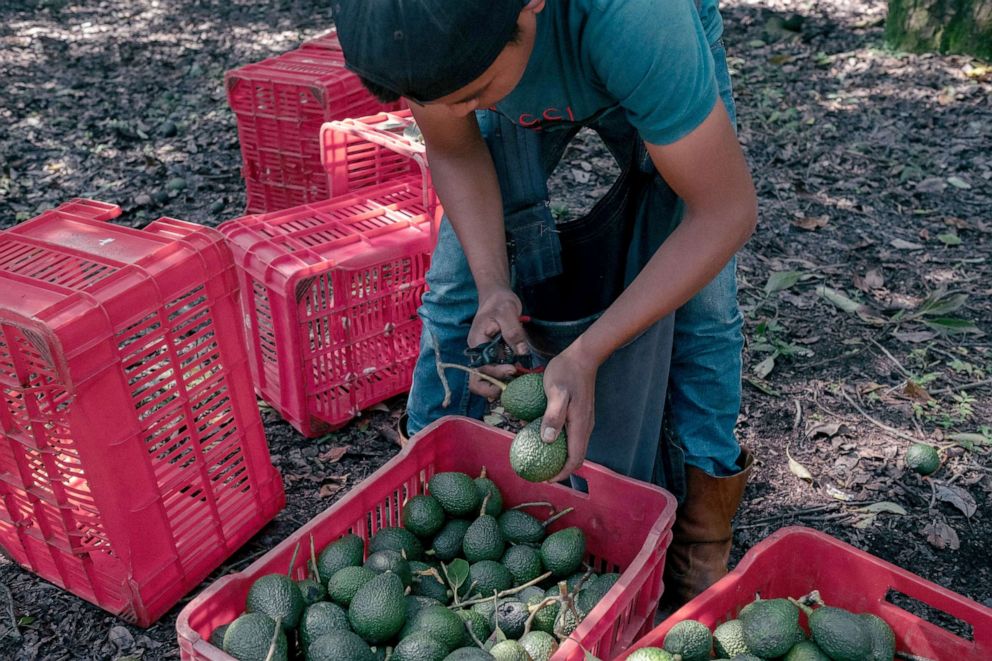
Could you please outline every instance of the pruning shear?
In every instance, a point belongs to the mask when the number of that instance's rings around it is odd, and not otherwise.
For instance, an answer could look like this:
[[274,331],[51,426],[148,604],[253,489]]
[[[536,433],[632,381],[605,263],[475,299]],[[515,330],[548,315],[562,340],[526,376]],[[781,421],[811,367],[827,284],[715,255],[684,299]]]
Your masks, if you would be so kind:
[[[475,368],[495,364],[514,364],[521,372],[542,371],[543,367],[534,368],[531,354],[521,355],[516,354],[513,348],[503,338],[501,332],[496,335],[486,342],[465,350],[465,354],[469,361],[469,367]],[[522,315],[520,322],[528,322],[530,318]]]

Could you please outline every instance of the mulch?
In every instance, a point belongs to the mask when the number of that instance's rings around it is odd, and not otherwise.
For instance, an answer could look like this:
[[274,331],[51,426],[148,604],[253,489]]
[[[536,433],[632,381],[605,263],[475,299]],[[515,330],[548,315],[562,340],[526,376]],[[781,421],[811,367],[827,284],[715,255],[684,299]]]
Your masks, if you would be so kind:
[[[771,0],[759,6],[735,1],[725,5],[726,35],[740,118],[740,136],[752,166],[760,200],[760,228],[739,257],[740,296],[746,331],[745,396],[739,423],[739,437],[759,458],[740,513],[731,561],[781,526],[799,524],[821,530],[992,607],[990,496],[992,492],[992,353],[987,333],[992,331],[992,157],[987,126],[992,125],[992,68],[968,57],[894,53],[883,46],[884,2]],[[14,1],[0,9],[0,124],[0,223],[8,227],[72,197],[95,197],[124,207],[123,222],[140,227],[163,214],[212,225],[239,215],[244,205],[236,125],[225,101],[224,71],[288,50],[329,27],[327,3],[299,0],[270,2]],[[303,439],[272,411],[261,409],[274,463],[286,480],[287,509],[208,579],[242,569],[387,461],[399,448],[393,427],[404,403],[398,398],[376,407],[341,430],[316,441]],[[0,578],[12,596],[0,613],[0,655],[14,659],[170,659],[178,656],[174,619],[186,600],[145,631],[128,625],[17,567],[4,563]],[[598,139],[583,133],[570,149],[552,187],[558,213],[581,213],[608,186],[616,171]],[[902,456],[917,439],[940,447],[943,467],[926,479],[906,469]],[[938,613],[918,612],[956,628]]]

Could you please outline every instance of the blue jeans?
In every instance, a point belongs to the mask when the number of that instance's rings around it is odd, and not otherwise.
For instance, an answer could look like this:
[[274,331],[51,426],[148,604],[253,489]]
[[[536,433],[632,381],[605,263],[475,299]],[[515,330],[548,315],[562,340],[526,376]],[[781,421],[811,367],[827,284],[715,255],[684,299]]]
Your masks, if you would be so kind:
[[[672,487],[659,458],[660,427],[666,395],[670,404],[668,421],[686,462],[716,476],[736,473],[739,447],[733,432],[741,395],[742,320],[736,301],[735,261],[731,261],[712,282],[669,318],[661,320],[606,361],[597,376],[596,428],[590,441],[589,458],[628,475]],[[469,392],[466,373],[450,369],[445,375],[453,394],[448,407],[442,407],[443,391],[436,369],[432,336],[437,339],[443,361],[464,363],[468,332],[478,305],[475,287],[463,252],[448,221],[442,222],[420,314],[425,328],[408,404],[408,432],[414,433],[442,415],[456,414],[482,418],[487,401]],[[548,219],[546,181],[577,128],[537,133],[511,126],[488,111],[480,114],[480,126],[493,154],[508,224],[519,228],[514,240],[517,256],[510,261],[515,283],[520,284],[556,275],[556,232],[545,232]],[[629,282],[679,219],[681,205],[661,178],[655,174],[634,232],[624,281]],[[631,149],[641,148],[642,169],[654,170],[634,131],[620,111],[606,113],[591,125],[621,164],[633,156]],[[723,44],[712,47],[720,94],[732,121],[736,121]],[[559,325],[563,336],[577,336],[591,321],[587,319]],[[631,439],[626,448],[616,448],[617,439]]]

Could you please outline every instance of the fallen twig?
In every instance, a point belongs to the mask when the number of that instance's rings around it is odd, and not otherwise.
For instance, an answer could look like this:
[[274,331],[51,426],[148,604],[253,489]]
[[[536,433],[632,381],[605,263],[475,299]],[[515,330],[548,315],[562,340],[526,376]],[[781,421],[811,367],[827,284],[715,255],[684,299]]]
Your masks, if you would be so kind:
[[869,341],[884,353],[892,362],[903,376],[908,379],[912,379],[913,375],[905,369],[901,363],[882,345],[873,338],[869,338]]
[[879,428],[895,436],[915,443],[922,442],[921,440],[904,432],[891,427],[879,421],[868,414],[848,395],[845,389],[841,388],[840,391],[845,400],[851,405],[867,420]]
[[9,628],[9,634],[7,630],[0,631],[0,640],[10,635],[14,640],[18,641],[22,640],[22,635],[18,628],[14,610],[12,595],[8,587],[4,584],[0,583],[0,595],[2,595],[4,606],[4,613],[10,621],[10,626],[5,628]]
[[[773,525],[788,520],[794,520],[805,523],[833,521],[847,519],[857,515],[853,512],[842,511],[818,515],[814,513],[807,513],[803,512],[795,513],[785,513],[750,523],[736,526],[735,527],[739,529],[745,529],[765,527]],[[859,505],[869,503],[858,503]]]
[[992,386],[992,379],[988,379],[984,380],[962,384],[957,386],[940,389],[930,392],[931,395],[951,394],[959,391],[972,389],[987,386]]

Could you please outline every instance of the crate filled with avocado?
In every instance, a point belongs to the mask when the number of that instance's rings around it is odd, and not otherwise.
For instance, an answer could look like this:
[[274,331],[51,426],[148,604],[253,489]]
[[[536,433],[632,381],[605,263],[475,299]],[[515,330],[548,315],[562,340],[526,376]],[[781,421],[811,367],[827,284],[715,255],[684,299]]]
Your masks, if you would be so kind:
[[397,456],[340,501],[243,572],[220,579],[185,608],[178,624],[182,657],[189,659],[376,659],[409,660],[482,659],[545,660],[584,659],[586,652],[609,659],[651,628],[662,586],[661,577],[675,506],[674,497],[662,490],[587,463],[577,472],[588,484],[588,493],[519,476],[520,467],[552,476],[561,470],[553,444],[544,444],[551,455],[520,449],[532,432],[514,435],[465,418],[446,418],[420,432]]
[[[992,659],[992,610],[820,532],[800,527],[782,529],[749,551],[732,573],[677,611],[639,642],[623,659],[627,661],[705,661],[712,658],[745,661],[780,659],[787,661],[891,661],[895,659],[973,661]],[[930,622],[926,616],[939,612]]]

